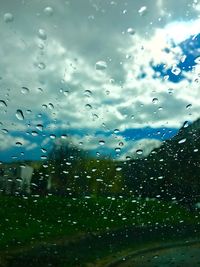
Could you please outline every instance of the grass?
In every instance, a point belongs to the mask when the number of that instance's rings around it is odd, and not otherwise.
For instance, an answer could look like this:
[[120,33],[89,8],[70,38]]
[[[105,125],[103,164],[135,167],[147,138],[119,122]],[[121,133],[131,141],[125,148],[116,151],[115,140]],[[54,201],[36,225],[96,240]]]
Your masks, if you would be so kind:
[[62,238],[70,238],[91,233],[103,233],[106,231],[127,228],[127,227],[140,226],[144,227],[149,226],[166,225],[197,224],[199,220],[198,215],[191,213],[184,208],[176,204],[167,203],[156,200],[155,201],[149,200],[129,198],[105,198],[101,197],[97,198],[85,198],[71,199],[57,196],[35,197],[26,197],[0,196],[0,246],[1,250],[14,248],[37,242]]

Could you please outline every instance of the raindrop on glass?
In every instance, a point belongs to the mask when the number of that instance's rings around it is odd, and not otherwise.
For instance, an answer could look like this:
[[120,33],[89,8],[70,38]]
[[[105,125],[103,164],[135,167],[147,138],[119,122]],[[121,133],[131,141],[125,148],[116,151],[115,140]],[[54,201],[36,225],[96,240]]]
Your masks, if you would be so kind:
[[62,93],[66,96],[70,95],[69,94],[69,91],[65,91]]
[[26,110],[27,115],[28,114],[31,114],[33,112],[30,110]]
[[4,107],[3,108],[7,107],[7,105],[5,101],[4,100],[0,100],[0,107]]
[[157,104],[158,102],[158,98],[153,98],[152,101],[153,104]]
[[51,103],[49,103],[49,107],[50,109],[54,109],[54,105]]
[[175,75],[177,76],[178,75],[181,73],[181,69],[176,66],[173,66],[171,72]]
[[122,146],[125,144],[123,142],[119,142],[119,146],[123,147]]
[[169,94],[172,95],[174,91],[172,88],[169,88],[168,91]]
[[51,139],[55,139],[56,137],[56,135],[55,134],[51,134],[50,137]]
[[128,28],[127,31],[128,34],[133,35],[135,34],[135,30],[132,28]]
[[36,131],[32,131],[31,134],[33,136],[38,136],[38,132]]
[[22,110],[18,109],[16,112],[16,118],[19,120],[24,120],[24,116]]
[[37,90],[41,93],[43,93],[44,92],[42,88],[38,88]]
[[47,39],[47,35],[44,29],[39,29],[38,32],[38,37],[43,40],[46,40]]
[[20,142],[16,142],[16,146],[19,147],[23,146],[22,145],[22,143]]
[[103,146],[105,143],[105,141],[104,140],[100,140],[99,142],[100,143],[98,144]]
[[121,171],[122,169],[122,167],[118,166],[116,167],[116,171]]
[[183,128],[187,128],[189,126],[189,122],[187,121],[185,121],[183,125]]
[[45,103],[44,105],[43,103],[42,108],[47,109],[47,105]]
[[90,104],[86,104],[85,107],[88,111],[89,110],[93,108],[92,107]]
[[101,71],[106,69],[107,67],[107,63],[104,61],[100,61],[96,62],[95,66],[96,70],[101,70]]
[[49,7],[44,8],[44,13],[48,16],[52,16],[54,11],[52,7],[48,6]]
[[138,149],[137,151],[136,149],[136,154],[141,155],[143,154],[143,150],[142,149]]
[[43,125],[42,124],[38,124],[36,127],[39,131],[43,131]]
[[197,64],[200,64],[200,57],[198,57],[193,61]]
[[186,138],[182,139],[177,143],[181,144],[185,142],[186,140]]
[[29,93],[29,89],[26,87],[22,87],[21,92],[23,94],[28,94]]
[[13,21],[14,19],[13,15],[10,13],[5,13],[4,16],[4,22],[9,23]]
[[41,157],[42,160],[46,160],[47,158],[47,156],[43,155]]
[[7,131],[9,130],[5,129],[0,130],[3,132],[1,133],[7,134],[9,132]]
[[86,90],[85,89],[84,94],[86,97],[91,97],[92,93],[90,90]]
[[114,129],[114,133],[116,134],[119,133],[119,129]]
[[147,11],[147,7],[146,6],[142,6],[138,11],[139,15],[141,16],[145,15]]
[[41,63],[38,63],[38,68],[42,70],[43,70],[47,67],[46,66],[43,62],[39,62]]
[[41,151],[44,153],[48,152],[47,151],[46,149],[42,148],[41,147]]
[[192,104],[188,104],[186,107],[186,109],[190,109],[192,106]]

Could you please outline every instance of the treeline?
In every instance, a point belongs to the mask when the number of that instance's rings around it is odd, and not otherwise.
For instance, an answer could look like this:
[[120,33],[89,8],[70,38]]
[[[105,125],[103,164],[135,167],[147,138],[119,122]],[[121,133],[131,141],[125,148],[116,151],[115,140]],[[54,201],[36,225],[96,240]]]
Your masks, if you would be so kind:
[[170,140],[164,142],[161,147],[156,149],[146,158],[121,162],[106,158],[102,158],[90,157],[85,151],[78,149],[67,142],[54,146],[48,156],[48,160],[34,173],[32,191],[34,193],[40,193],[51,192],[55,194],[63,194],[71,196],[96,195],[131,195],[169,200],[179,201],[185,204],[189,205],[198,201],[200,196],[200,160],[199,156],[200,146],[200,129],[199,120],[190,125],[183,126],[177,135]]
[[125,190],[124,185],[125,177],[121,167],[124,163],[115,162],[111,159],[91,157],[84,151],[77,148],[66,142],[59,146],[55,145],[54,146],[48,156],[48,160],[42,164],[40,168],[34,171],[34,174],[32,180],[32,186],[31,190],[33,194],[37,193],[41,194],[45,194],[46,192],[50,192],[54,194],[64,194],[70,196],[104,195],[113,194],[119,194]]
[[200,201],[200,119],[191,124],[185,123],[176,136],[170,140],[165,141],[160,148],[155,149],[147,158],[135,161],[131,161],[126,170],[127,186],[138,192],[140,196],[156,197],[161,199],[178,201],[189,206],[196,202]]

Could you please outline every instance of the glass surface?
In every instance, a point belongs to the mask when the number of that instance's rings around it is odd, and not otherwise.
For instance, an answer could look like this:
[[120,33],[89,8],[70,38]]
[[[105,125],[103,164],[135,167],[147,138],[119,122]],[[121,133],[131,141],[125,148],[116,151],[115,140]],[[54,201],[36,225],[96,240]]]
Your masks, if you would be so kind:
[[200,118],[200,3],[196,0],[156,0],[152,1],[144,0],[73,0],[69,1],[59,0],[0,0],[0,183],[0,267],[27,266],[137,266],[199,266],[200,262],[198,258],[200,225]]

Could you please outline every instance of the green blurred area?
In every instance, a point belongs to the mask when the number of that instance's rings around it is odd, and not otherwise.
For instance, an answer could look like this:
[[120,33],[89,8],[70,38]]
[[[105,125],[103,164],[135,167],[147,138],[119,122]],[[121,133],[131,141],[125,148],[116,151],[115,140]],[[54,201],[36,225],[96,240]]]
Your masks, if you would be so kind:
[[116,198],[112,197],[70,198],[59,196],[30,197],[0,196],[0,230],[1,234],[0,243],[1,250],[14,247],[19,247],[23,245],[32,244],[42,241],[63,238],[70,238],[91,233],[102,233],[113,230],[139,226],[144,228],[150,226],[154,227],[158,226],[190,225],[194,225],[199,223],[199,213],[189,211],[185,208],[175,203],[168,203],[163,201],[147,199],[118,197]]

